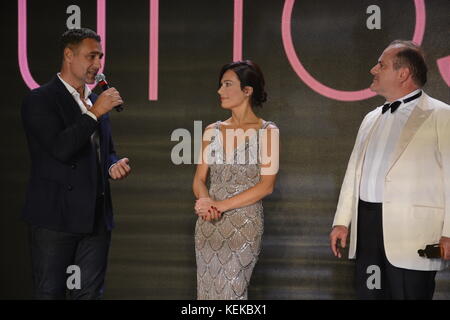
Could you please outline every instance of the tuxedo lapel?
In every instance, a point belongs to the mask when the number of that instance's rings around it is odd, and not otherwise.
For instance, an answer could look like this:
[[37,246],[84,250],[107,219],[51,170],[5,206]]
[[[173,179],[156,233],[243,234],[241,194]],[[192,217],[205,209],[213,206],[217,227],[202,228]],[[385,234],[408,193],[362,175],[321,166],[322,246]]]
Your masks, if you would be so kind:
[[427,95],[424,93],[417,105],[412,112],[405,125],[402,131],[391,161],[389,168],[388,173],[398,160],[418,130],[424,122],[431,114],[433,110],[429,108],[428,103]]

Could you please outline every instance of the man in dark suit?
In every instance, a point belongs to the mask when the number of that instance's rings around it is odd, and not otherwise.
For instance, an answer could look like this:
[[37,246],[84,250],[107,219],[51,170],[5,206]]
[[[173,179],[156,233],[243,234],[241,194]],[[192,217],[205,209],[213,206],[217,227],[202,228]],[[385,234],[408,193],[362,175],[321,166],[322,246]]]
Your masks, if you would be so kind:
[[[64,299],[67,295],[74,299],[97,299],[102,297],[111,232],[114,225],[113,218],[109,179],[123,179],[131,172],[128,158],[118,159],[114,149],[108,112],[123,102],[119,92],[112,87],[98,96],[92,93],[86,84],[93,84],[100,68],[103,55],[99,36],[91,30],[83,28],[68,30],[62,36],[63,61],[61,71],[48,83],[30,92],[24,100],[22,107],[22,118],[31,159],[31,174],[28,184],[23,216],[29,227],[34,292],[36,299]],[[66,282],[71,270],[79,270],[79,286],[68,290]]]

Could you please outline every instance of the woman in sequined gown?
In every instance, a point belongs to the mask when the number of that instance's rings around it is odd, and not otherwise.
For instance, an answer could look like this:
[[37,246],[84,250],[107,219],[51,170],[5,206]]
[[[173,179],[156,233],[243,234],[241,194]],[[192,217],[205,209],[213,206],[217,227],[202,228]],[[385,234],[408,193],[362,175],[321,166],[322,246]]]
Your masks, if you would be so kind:
[[[266,99],[266,94],[264,90],[264,78],[258,66],[250,60],[229,63],[223,67],[219,76],[219,93],[222,108],[231,111],[231,117],[224,121],[218,121],[208,126],[205,131],[202,148],[202,163],[198,164],[193,184],[193,190],[196,197],[195,210],[198,217],[195,229],[195,244],[197,268],[197,298],[223,300],[247,299],[247,288],[260,251],[263,231],[263,212],[262,199],[273,191],[278,169],[278,130],[274,123],[257,117],[252,109],[262,106]],[[208,172],[210,186],[208,191],[207,186]]]

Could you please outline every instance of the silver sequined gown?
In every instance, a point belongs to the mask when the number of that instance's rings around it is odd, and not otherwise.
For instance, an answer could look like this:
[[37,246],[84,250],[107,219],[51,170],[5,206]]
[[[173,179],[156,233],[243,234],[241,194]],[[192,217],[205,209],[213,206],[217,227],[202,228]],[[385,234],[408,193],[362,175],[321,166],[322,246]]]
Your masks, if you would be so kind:
[[[219,221],[208,222],[199,218],[196,223],[195,232],[195,242],[197,269],[197,299],[229,300],[247,299],[247,288],[261,249],[261,243],[263,231],[263,203],[259,201],[254,204],[225,212]],[[248,189],[260,181],[260,170],[257,158],[259,145],[256,134],[240,147],[245,149],[245,153],[238,146],[234,155],[235,160],[233,164],[222,164],[223,156],[220,152],[223,148],[220,136],[220,121],[215,124],[216,134],[211,141],[212,154],[219,163],[210,164],[210,187],[209,192],[211,199],[220,201],[236,195]],[[247,156],[240,161],[236,161],[236,158],[243,155]],[[262,128],[266,127],[273,122],[265,122]]]

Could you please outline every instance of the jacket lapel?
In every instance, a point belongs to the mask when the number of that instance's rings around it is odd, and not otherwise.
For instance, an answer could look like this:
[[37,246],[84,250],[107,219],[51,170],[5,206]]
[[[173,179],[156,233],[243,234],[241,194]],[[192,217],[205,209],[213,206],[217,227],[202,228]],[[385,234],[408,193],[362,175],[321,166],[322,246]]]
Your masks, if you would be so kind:
[[64,85],[59,79],[58,77],[54,77],[53,84],[55,88],[56,94],[56,102],[61,112],[62,117],[65,125],[68,126],[74,123],[78,117],[82,116],[80,108],[77,103]]
[[407,121],[400,135],[400,137],[390,164],[389,169],[387,173],[389,172],[398,160],[418,130],[424,122],[431,114],[433,110],[429,108],[428,103],[428,97],[424,92],[417,106],[415,107]]

